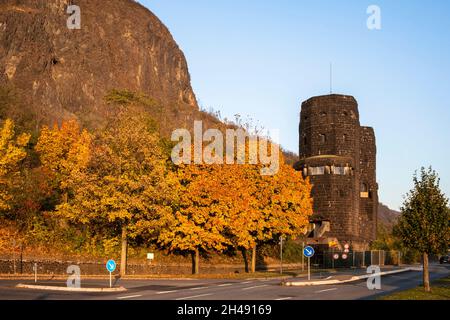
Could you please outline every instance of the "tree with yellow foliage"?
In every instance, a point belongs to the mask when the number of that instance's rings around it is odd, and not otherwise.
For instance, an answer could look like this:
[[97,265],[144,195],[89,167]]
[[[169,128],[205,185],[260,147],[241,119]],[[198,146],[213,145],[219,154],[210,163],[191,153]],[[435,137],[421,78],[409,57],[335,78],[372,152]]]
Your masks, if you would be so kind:
[[144,234],[154,238],[159,229],[162,218],[171,211],[171,192],[172,188],[166,170],[166,158],[159,146],[159,136],[149,128],[148,116],[123,108],[109,120],[107,127],[98,134],[93,143],[92,155],[86,169],[73,177],[73,193],[66,202],[57,207],[58,214],[72,221],[84,224],[97,224],[121,234],[122,245],[121,254],[121,266],[120,271],[123,276],[126,272],[128,238]]
[[11,119],[7,119],[0,130],[0,206],[0,210],[4,211],[10,209],[10,203],[12,196],[9,191],[19,173],[19,163],[25,158],[27,154],[25,147],[28,145],[30,138],[30,134],[22,134],[16,137],[14,123]]
[[92,137],[86,129],[81,130],[79,123],[75,120],[63,121],[61,127],[55,125],[51,130],[47,125],[42,128],[35,150],[38,152],[42,166],[52,173],[61,192],[63,197],[63,202],[67,202],[69,193],[79,175],[86,169],[91,157],[91,149]]

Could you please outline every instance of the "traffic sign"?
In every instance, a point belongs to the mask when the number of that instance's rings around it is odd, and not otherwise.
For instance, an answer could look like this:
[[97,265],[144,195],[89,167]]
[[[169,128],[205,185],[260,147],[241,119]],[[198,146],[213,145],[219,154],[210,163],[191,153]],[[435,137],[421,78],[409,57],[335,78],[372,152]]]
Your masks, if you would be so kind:
[[344,252],[345,253],[349,253],[351,251],[349,249],[345,249]]
[[347,254],[343,254],[342,257],[343,260],[345,260],[349,257],[348,256]]
[[350,247],[350,245],[349,244],[345,244],[344,247],[345,249],[349,249]]
[[338,247],[338,243],[335,241],[330,241],[328,244],[330,248],[333,248]]
[[303,253],[306,258],[311,258],[315,253],[314,248],[310,247],[312,246],[308,246],[304,248]]
[[108,261],[106,265],[107,270],[111,273],[115,271],[116,269],[116,262],[112,259]]
[[308,246],[303,249],[303,253],[306,258],[308,258],[308,281],[312,280],[311,279],[310,263],[310,259],[315,253],[314,248],[310,247],[312,246]]
[[334,260],[338,260],[339,258],[339,254],[334,254],[333,257]]

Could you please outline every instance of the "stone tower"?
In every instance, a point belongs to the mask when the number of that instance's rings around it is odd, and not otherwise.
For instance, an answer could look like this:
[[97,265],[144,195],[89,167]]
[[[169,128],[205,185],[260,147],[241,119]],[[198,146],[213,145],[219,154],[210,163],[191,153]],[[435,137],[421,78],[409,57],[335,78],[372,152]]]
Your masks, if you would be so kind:
[[378,195],[378,186],[376,180],[376,147],[374,129],[360,126],[358,106],[357,101],[351,96],[333,94],[311,98],[302,104],[300,127],[300,160],[296,168],[302,171],[304,176],[309,178],[313,185],[312,195],[314,202],[313,226],[311,232],[313,243],[326,245],[334,242],[341,246],[348,243],[355,249],[366,249],[370,243],[376,238]]

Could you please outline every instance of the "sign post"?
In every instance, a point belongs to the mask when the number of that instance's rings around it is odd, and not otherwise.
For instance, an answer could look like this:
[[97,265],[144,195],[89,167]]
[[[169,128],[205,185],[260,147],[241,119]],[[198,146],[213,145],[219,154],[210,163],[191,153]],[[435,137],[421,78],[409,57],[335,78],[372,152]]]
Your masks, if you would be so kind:
[[308,258],[308,281],[312,280],[311,279],[310,264],[310,259],[315,253],[314,248],[310,247],[312,246],[308,246],[304,248],[303,253],[306,258]]
[[36,284],[37,282],[37,277],[38,267],[37,263],[34,263],[33,270],[34,268],[35,282]]
[[112,274],[116,269],[116,262],[112,259],[108,261],[106,265],[106,269],[109,271],[110,275],[110,288],[112,288]]
[[280,236],[280,265],[280,274],[283,274],[283,243],[284,239],[283,236]]
[[[304,270],[304,255],[302,255],[302,273]],[[302,253],[303,251],[305,246],[305,242],[302,242]]]

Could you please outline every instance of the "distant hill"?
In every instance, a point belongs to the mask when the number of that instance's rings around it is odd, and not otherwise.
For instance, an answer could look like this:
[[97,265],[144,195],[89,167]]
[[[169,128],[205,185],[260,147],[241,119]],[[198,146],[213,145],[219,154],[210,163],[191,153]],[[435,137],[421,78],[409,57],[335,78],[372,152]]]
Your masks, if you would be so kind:
[[400,215],[400,212],[391,209],[387,206],[382,203],[379,203],[378,210],[378,222],[384,226],[388,229],[391,230],[396,223],[397,220]]

